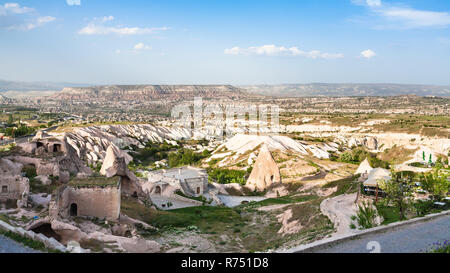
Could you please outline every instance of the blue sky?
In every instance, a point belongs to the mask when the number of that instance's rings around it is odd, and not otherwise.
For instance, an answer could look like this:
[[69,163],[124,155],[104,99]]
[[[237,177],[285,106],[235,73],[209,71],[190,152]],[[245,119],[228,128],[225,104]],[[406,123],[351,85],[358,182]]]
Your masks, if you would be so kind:
[[88,0],[0,1],[0,79],[24,81],[50,81],[101,84],[267,84],[321,82],[390,83],[409,83],[450,85],[450,1],[444,0],[384,0],[306,0],[302,1],[228,0],[152,1],[134,0],[124,1]]

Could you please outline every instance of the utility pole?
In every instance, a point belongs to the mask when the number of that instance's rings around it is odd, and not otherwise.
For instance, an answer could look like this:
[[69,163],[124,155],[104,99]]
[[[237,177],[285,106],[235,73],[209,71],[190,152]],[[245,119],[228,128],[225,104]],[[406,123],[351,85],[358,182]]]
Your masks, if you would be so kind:
[[375,201],[376,205],[378,201],[378,192],[379,186],[378,188],[378,184],[377,182],[376,189],[376,199]]

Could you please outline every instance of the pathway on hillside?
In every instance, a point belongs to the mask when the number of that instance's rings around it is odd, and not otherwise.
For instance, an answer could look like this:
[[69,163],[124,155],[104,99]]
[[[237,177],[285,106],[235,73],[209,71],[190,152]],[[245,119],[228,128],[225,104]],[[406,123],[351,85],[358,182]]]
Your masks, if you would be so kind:
[[332,235],[337,236],[348,235],[353,233],[357,230],[353,230],[350,228],[351,220],[352,216],[356,215],[357,210],[357,206],[355,203],[356,197],[356,193],[354,194],[348,194],[342,195],[332,198],[327,199],[322,202],[320,206],[322,213],[328,217],[333,222],[337,232]]

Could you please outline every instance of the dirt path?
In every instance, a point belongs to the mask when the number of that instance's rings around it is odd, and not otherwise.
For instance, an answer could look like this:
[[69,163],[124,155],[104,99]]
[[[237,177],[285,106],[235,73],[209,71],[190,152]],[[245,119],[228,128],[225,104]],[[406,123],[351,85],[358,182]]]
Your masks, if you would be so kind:
[[356,215],[357,206],[354,202],[356,198],[356,193],[352,194],[348,194],[342,195],[332,198],[326,199],[321,203],[320,208],[323,214],[330,218],[330,219],[334,224],[337,232],[332,235],[337,236],[351,234],[357,231],[350,228],[351,220],[351,216]]

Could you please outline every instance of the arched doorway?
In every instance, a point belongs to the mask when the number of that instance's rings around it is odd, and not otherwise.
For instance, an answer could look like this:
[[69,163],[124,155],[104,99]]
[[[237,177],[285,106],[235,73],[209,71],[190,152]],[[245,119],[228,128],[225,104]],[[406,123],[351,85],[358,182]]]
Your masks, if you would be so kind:
[[156,186],[155,190],[155,194],[157,195],[161,195],[162,191],[160,186]]
[[71,203],[70,210],[70,216],[78,216],[78,211],[77,204],[73,203],[72,205]]

